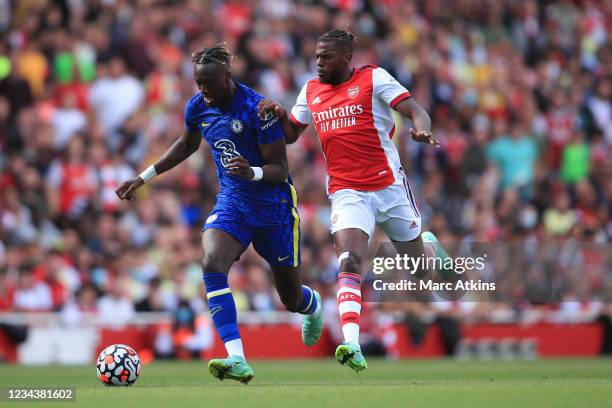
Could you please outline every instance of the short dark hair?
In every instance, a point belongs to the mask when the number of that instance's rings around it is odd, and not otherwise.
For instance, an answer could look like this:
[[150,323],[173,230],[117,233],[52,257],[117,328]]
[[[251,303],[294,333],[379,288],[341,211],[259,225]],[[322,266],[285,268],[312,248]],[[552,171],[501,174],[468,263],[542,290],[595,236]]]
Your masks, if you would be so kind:
[[192,54],[192,62],[196,64],[218,63],[224,65],[229,66],[234,58],[233,54],[224,46],[224,43],[208,48],[204,48],[201,50]]
[[356,41],[355,34],[349,31],[336,29],[327,32],[320,36],[318,40],[320,42],[335,42],[346,50],[352,53],[354,44]]

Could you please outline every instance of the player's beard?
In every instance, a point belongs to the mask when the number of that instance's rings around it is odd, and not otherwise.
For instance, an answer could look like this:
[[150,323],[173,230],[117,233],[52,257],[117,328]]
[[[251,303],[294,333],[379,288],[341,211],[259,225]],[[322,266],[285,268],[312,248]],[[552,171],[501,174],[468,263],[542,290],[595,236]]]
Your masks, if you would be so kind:
[[318,76],[321,83],[330,84],[332,79],[332,75],[330,75],[330,73],[326,71],[317,71]]

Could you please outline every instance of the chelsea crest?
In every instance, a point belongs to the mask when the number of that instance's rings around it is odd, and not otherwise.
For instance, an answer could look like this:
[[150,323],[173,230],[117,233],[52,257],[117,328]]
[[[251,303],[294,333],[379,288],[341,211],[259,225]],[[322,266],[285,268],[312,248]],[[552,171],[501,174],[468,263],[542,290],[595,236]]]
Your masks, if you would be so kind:
[[235,133],[241,133],[243,129],[243,122],[237,119],[233,119],[230,124],[230,126],[231,130]]

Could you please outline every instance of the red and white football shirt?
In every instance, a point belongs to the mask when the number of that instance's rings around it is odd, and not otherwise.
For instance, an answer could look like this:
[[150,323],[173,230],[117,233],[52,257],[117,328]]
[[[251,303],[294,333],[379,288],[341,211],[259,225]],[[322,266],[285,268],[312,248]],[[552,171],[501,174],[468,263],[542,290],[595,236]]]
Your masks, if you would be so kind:
[[303,87],[291,112],[290,119],[300,127],[313,123],[317,131],[327,163],[327,189],[329,194],[342,189],[352,189],[360,191],[375,191],[383,189],[395,183],[401,183],[400,162],[397,150],[391,140],[395,129],[391,108],[410,96],[410,92],[386,71],[380,67],[366,66],[355,69],[351,78],[347,81],[336,86],[321,83],[318,79],[309,80]]

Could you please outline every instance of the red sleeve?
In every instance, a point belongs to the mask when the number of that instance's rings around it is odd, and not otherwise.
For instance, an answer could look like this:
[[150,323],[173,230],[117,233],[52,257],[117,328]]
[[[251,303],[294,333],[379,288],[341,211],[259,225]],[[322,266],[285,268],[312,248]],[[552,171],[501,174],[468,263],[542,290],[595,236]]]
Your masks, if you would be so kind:
[[390,104],[389,104],[391,108],[393,108],[402,101],[406,99],[411,97],[411,96],[410,92],[404,92],[392,100]]

